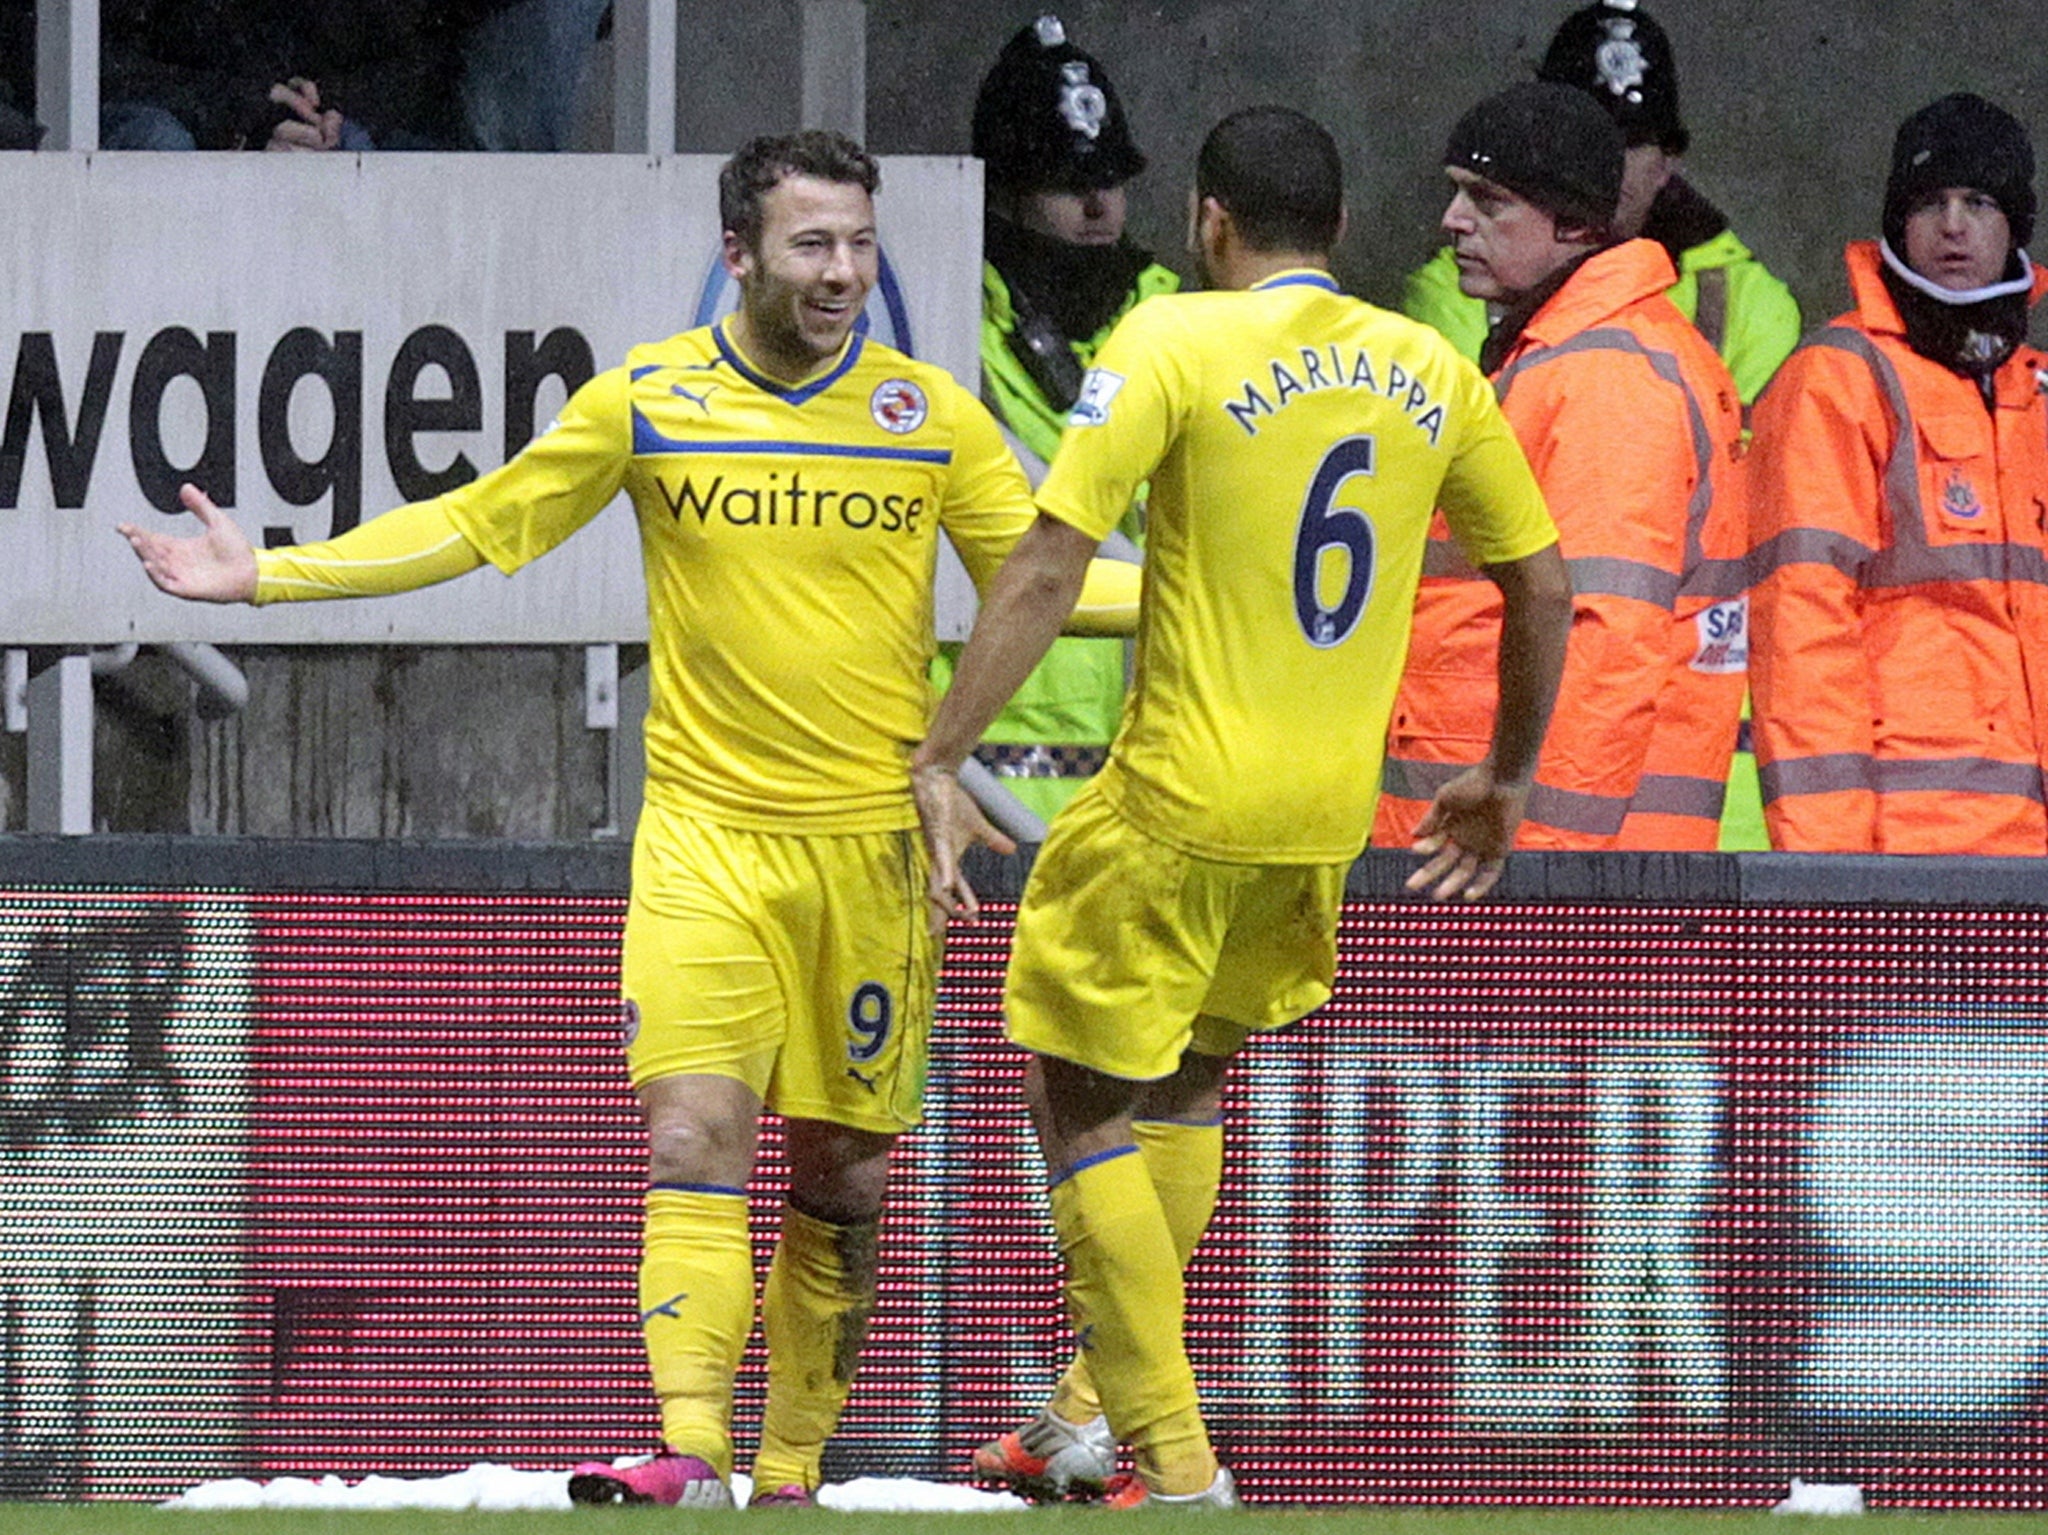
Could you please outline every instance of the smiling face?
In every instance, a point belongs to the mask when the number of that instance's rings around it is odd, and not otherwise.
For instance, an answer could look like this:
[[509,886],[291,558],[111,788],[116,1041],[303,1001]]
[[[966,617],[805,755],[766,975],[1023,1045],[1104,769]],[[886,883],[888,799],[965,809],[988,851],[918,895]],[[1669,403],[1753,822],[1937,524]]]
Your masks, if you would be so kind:
[[879,262],[872,199],[860,185],[791,173],[761,196],[761,232],[751,247],[731,230],[725,234],[724,262],[741,289],[741,302],[733,323],[734,338],[758,365],[788,382],[800,382],[818,372],[837,355],[857,321],[878,276]]
[[1914,271],[1945,290],[1965,292],[1995,284],[2003,274],[2013,246],[2008,216],[1990,195],[1972,188],[1948,187],[1929,194],[1914,206],[1906,219],[1904,260]]
[[1468,296],[1506,304],[1533,290],[1566,263],[1590,247],[1590,234],[1583,240],[1571,237],[1581,232],[1561,229],[1552,215],[1520,195],[1464,168],[1452,166],[1445,168],[1455,190],[1441,222],[1458,265],[1460,290]]

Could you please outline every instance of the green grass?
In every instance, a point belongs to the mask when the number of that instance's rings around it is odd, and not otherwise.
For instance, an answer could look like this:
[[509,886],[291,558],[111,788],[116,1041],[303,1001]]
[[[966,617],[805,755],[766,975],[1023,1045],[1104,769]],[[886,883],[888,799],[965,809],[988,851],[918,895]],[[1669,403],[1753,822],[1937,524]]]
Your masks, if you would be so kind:
[[[683,1514],[667,1509],[483,1512],[304,1510],[183,1513],[145,1505],[16,1502],[0,1505],[0,1528],[8,1535],[181,1535],[181,1521],[193,1520],[191,1535],[529,1535],[564,1535],[572,1523],[588,1535],[684,1535],[700,1530],[738,1533],[737,1520],[750,1527],[823,1523],[818,1535],[1051,1535],[1058,1525],[1072,1535],[1114,1516],[1084,1507],[997,1514],[864,1514],[817,1512]],[[1636,1535],[1673,1530],[1678,1535],[2042,1535],[2048,1524],[2042,1515],[1878,1512],[1856,1521],[1780,1517],[1764,1513],[1656,1509],[1485,1507],[1436,1508],[1347,1506],[1334,1508],[1247,1510],[1217,1527],[1231,1535]]]

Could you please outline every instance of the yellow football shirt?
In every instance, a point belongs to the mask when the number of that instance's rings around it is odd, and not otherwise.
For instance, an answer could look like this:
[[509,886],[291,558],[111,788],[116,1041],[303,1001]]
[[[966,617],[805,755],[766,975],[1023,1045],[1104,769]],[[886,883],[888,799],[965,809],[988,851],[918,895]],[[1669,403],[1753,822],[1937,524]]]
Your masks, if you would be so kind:
[[1029,488],[985,408],[944,372],[856,334],[827,372],[794,388],[765,377],[732,345],[721,323],[633,349],[625,366],[598,375],[574,394],[551,427],[506,466],[442,497],[458,530],[507,574],[560,544],[625,488],[636,510],[646,572],[653,688],[646,733],[648,801],[739,828],[827,833],[895,830],[915,825],[906,761],[928,725],[937,534],[944,527],[978,586],[984,585],[1032,517]]
[[1403,666],[1430,515],[1438,504],[1475,565],[1526,558],[1557,539],[1534,479],[1484,377],[1429,328],[1339,294],[1326,272],[1282,272],[1250,290],[1157,296],[1121,321],[1088,375],[1038,503],[1042,511],[1097,537],[1113,527],[1140,481],[1152,481],[1134,683],[1100,785],[1120,811],[1150,835],[1195,857],[1258,863],[1336,862],[1359,854],[1372,822],[1389,716]]

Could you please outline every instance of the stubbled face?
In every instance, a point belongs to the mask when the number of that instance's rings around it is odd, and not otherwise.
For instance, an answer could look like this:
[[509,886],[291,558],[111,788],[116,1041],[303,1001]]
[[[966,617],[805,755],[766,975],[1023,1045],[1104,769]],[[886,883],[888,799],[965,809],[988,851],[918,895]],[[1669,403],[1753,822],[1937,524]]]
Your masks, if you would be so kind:
[[1445,167],[1455,192],[1440,222],[1458,265],[1460,291],[1471,297],[1505,304],[1532,290],[1587,248],[1584,242],[1562,238],[1554,216],[1515,193],[1467,169]]
[[1614,220],[1614,232],[1623,239],[1641,236],[1650,207],[1677,169],[1679,160],[1656,144],[1645,144],[1626,149],[1620,196]]
[[855,325],[878,278],[879,260],[872,200],[861,186],[793,173],[761,197],[762,226],[754,249],[729,232],[725,235],[725,264],[740,286],[741,341],[758,363],[791,382],[811,376],[837,355]]
[[1123,236],[1127,207],[1123,186],[1077,192],[1063,191],[1040,191],[1021,195],[1015,200],[1014,221],[1021,227],[1072,245],[1095,246],[1113,245]]
[[1961,292],[1989,286],[2002,278],[2012,249],[2010,222],[2004,212],[1991,196],[1972,188],[1946,187],[1920,200],[1906,219],[1904,260],[1914,271],[1944,289]]

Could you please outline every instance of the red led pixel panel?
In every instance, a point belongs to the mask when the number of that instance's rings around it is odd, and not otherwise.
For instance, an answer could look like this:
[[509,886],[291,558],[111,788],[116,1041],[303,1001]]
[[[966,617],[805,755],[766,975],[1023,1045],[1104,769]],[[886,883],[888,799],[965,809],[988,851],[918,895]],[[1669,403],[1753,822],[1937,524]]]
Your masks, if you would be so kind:
[[[1228,1173],[1215,1219],[1190,1271],[1189,1338],[1218,1444],[1250,1499],[1762,1505],[1792,1480],[1859,1482],[1874,1505],[2048,1507],[2048,919],[2038,912],[1518,904],[1458,910],[1357,901],[1345,910],[1338,994],[1318,1016],[1248,1049],[1228,1091]],[[624,903],[612,895],[38,893],[0,896],[0,1018],[5,1020],[5,1489],[26,1495],[145,1495],[221,1474],[429,1474],[486,1459],[542,1466],[654,1447],[655,1422],[633,1310],[643,1148],[619,1050],[616,950]],[[827,1474],[956,1478],[972,1446],[1035,1408],[1065,1359],[1058,1265],[998,1004],[1011,909],[996,905],[948,951],[926,1126],[901,1149],[883,1252],[883,1305]],[[764,1265],[781,1165],[771,1133],[758,1184],[755,1233]],[[738,1397],[744,1465],[763,1385],[755,1349]]]

